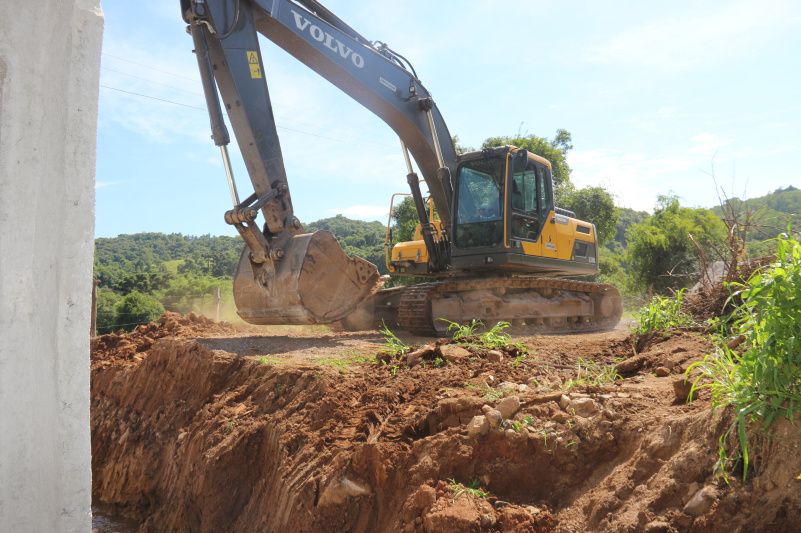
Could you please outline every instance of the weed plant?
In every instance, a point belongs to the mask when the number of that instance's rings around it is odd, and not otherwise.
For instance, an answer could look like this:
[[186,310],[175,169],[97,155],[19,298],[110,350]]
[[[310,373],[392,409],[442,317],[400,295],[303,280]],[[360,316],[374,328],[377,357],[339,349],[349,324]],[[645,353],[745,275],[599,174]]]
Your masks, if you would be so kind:
[[579,358],[577,362],[577,373],[576,377],[565,382],[564,386],[567,391],[577,387],[598,386],[610,385],[623,377],[617,372],[615,364],[601,365],[596,361],[589,359]]
[[468,494],[477,498],[485,499],[490,496],[489,492],[481,488],[478,480],[474,480],[466,485],[460,483],[453,479],[449,479],[449,487],[455,499],[464,494]]
[[[743,479],[747,478],[750,462],[748,428],[751,423],[759,421],[766,431],[776,419],[783,416],[791,420],[801,404],[801,243],[791,237],[781,235],[777,240],[776,261],[766,269],[756,272],[745,284],[731,284],[741,302],[734,312],[731,333],[744,336],[742,354],[730,348],[724,340],[718,343],[716,351],[688,368],[687,375],[696,374],[690,396],[703,389],[709,390],[713,407],[733,407],[736,419],[720,439],[720,459],[716,468],[723,475],[738,459],[742,459]],[[726,444],[732,431],[736,432],[739,449],[732,454],[727,452]]]
[[511,323],[504,321],[500,321],[486,331],[480,334],[475,333],[478,329],[484,326],[482,321],[474,319],[468,324],[461,324],[442,318],[438,319],[448,324],[448,332],[456,343],[471,346],[476,348],[489,350],[496,349],[510,349],[522,354],[528,353],[527,347],[523,344],[518,342],[514,342],[511,335],[506,330],[511,327]]
[[694,319],[682,310],[682,303],[685,290],[681,289],[673,298],[660,296],[654,296],[649,303],[639,310],[637,320],[638,324],[634,332],[639,335],[643,335],[657,331],[663,331],[676,328],[685,327],[690,327],[694,325]]
[[410,351],[411,347],[405,343],[400,339],[390,330],[386,324],[382,322],[382,325],[380,331],[383,335],[385,340],[383,346],[380,350],[382,354],[385,354],[391,357],[395,357],[403,355]]

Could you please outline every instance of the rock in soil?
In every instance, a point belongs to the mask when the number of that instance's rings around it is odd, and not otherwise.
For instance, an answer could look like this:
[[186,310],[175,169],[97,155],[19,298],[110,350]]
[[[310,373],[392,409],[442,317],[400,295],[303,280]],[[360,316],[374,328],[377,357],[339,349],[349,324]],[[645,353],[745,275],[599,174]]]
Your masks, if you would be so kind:
[[717,489],[713,486],[707,485],[696,492],[683,508],[683,512],[691,516],[696,517],[702,515],[708,511],[717,498]]
[[499,402],[497,403],[496,408],[500,413],[503,419],[511,419],[517,412],[521,408],[521,403],[519,397],[515,396],[510,396],[505,398],[504,398]]
[[574,400],[570,401],[567,411],[581,417],[591,417],[598,413],[600,409],[599,405],[591,398],[579,398]]
[[459,363],[469,358],[471,354],[468,350],[460,346],[451,344],[447,344],[439,347],[440,352],[443,358],[450,363]]
[[418,364],[424,359],[431,357],[435,351],[435,347],[431,345],[423,345],[423,346],[407,354],[406,358],[407,366],[412,367]]
[[486,416],[482,415],[477,415],[468,423],[467,427],[468,437],[475,438],[479,436],[485,435],[489,432],[490,428],[490,423]]
[[681,376],[673,380],[672,384],[674,393],[675,401],[678,403],[686,403],[690,394],[692,387],[692,382],[687,380],[683,374]]
[[496,350],[491,350],[486,353],[486,358],[491,362],[496,363],[501,363],[504,359],[504,355],[502,351]]
[[664,377],[669,376],[671,372],[669,368],[665,367],[657,367],[654,371],[654,372],[657,377]]
[[503,418],[500,411],[496,409],[491,409],[486,412],[485,416],[488,422],[491,429],[496,429],[502,424]]

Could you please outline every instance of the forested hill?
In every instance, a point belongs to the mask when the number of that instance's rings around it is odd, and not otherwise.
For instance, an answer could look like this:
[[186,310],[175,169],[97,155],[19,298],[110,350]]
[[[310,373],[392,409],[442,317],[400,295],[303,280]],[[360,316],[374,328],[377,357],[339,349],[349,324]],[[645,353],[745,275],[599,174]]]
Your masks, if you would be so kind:
[[[749,240],[756,241],[771,238],[787,229],[788,224],[791,224],[794,231],[801,229],[801,190],[793,186],[788,186],[761,197],[744,200],[733,198],[731,204],[735,210],[743,215],[750,212],[756,228],[749,234]],[[722,212],[721,207],[716,207],[715,212],[720,216]]]
[[[240,237],[218,236],[188,236],[180,234],[139,233],[109,238],[96,238],[95,257],[95,275],[99,282],[98,303],[98,332],[103,333],[121,328],[127,329],[158,317],[165,309],[182,312],[195,311],[214,317],[218,312],[221,318],[237,320],[232,300],[232,277],[244,245]],[[339,215],[306,225],[306,231],[327,230],[335,234],[346,253],[365,258],[377,265],[381,273],[385,273],[384,250],[385,226],[379,222],[354,221]],[[222,300],[219,311],[214,295],[219,293]]]
[[[219,278],[232,276],[244,244],[240,237],[218,236],[188,236],[180,234],[138,233],[109,238],[96,238],[95,259],[95,274],[103,288],[108,288],[124,294],[136,290],[147,294],[166,287],[172,278],[178,275],[192,275]],[[346,253],[359,256],[374,262],[384,274],[384,240],[385,226],[379,222],[365,222],[337,216],[320,220],[306,225],[306,231],[327,230],[336,235]]]

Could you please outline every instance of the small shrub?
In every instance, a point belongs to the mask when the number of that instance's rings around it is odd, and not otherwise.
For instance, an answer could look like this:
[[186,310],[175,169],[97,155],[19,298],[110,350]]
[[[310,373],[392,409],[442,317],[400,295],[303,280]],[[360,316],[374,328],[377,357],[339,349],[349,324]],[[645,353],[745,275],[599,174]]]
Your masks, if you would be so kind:
[[674,298],[659,296],[653,297],[649,303],[639,310],[637,321],[638,325],[635,329],[635,333],[642,335],[657,331],[662,331],[676,328],[693,326],[694,322],[693,318],[682,310],[682,303],[684,292],[684,288],[678,292]]
[[133,291],[123,297],[116,306],[116,320],[119,322],[115,326],[129,331],[134,329],[137,325],[144,324],[157,320],[165,311],[164,307],[158,300],[151,296],[137,291]]

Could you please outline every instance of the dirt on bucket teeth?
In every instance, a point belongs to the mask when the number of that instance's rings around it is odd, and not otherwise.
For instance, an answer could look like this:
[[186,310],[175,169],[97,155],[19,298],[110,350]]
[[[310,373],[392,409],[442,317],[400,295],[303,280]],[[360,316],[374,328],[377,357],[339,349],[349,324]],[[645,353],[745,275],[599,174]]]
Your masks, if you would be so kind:
[[[514,339],[529,347],[527,357],[515,351],[453,350],[440,340],[416,360],[380,356],[382,338],[374,333],[260,335],[199,317],[167,314],[160,321],[127,334],[101,336],[93,340],[92,373],[93,498],[96,504],[138,521],[140,531],[413,532],[514,531],[792,531],[801,513],[799,430],[788,423],[776,427],[782,439],[766,441],[757,450],[759,470],[746,485],[731,477],[729,486],[715,475],[719,435],[729,423],[725,413],[714,413],[704,397],[689,404],[680,396],[684,369],[711,349],[701,334],[688,332],[652,339],[639,352],[626,330],[573,336],[539,336]],[[422,347],[426,339],[406,339]]]

